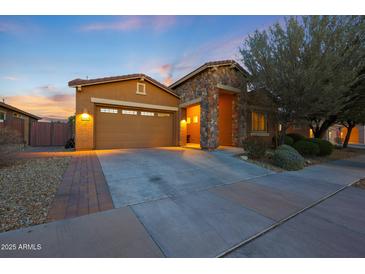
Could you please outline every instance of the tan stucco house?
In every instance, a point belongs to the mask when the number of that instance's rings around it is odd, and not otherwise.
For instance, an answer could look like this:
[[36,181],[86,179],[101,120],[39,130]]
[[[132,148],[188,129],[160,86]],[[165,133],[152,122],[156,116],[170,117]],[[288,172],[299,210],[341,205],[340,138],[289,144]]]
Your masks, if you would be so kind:
[[29,145],[30,139],[30,130],[32,121],[37,121],[42,118],[32,114],[15,107],[4,102],[0,102],[0,127],[4,127],[7,126],[20,132],[21,136],[24,140],[25,144]]
[[180,79],[168,87],[144,74],[135,74],[94,79],[76,79],[69,82],[69,86],[76,89],[76,149],[101,149],[173,146],[185,145],[189,143],[197,144],[204,149],[214,149],[221,145],[238,146],[248,137],[262,138],[268,141],[273,137],[274,125],[270,120],[270,114],[269,107],[262,102],[266,100],[254,100],[255,104],[250,98],[258,97],[259,93],[247,92],[246,72],[237,62],[229,60],[206,63]]

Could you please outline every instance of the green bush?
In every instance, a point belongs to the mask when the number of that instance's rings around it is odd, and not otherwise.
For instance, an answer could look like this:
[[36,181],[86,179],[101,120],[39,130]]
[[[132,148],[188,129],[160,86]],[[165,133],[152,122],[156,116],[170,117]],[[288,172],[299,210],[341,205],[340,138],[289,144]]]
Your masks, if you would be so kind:
[[276,149],[279,150],[286,150],[296,153],[298,153],[296,149],[291,146],[287,145],[284,145],[286,144],[280,146]]
[[294,133],[289,133],[285,135],[288,136],[292,138],[294,142],[295,143],[301,140],[306,140],[306,137],[300,134]]
[[283,145],[278,147],[275,151],[272,157],[273,163],[275,165],[284,169],[289,170],[298,170],[303,168],[305,160],[304,159],[296,150],[291,147],[286,145]]
[[292,146],[294,143],[294,139],[291,137],[286,135],[284,138],[284,144],[287,145]]
[[[286,135],[284,138],[284,144],[288,145],[290,146],[294,144],[294,139],[291,137]],[[277,143],[275,135],[272,139],[273,146],[277,146],[276,145],[278,142]]]
[[308,139],[308,141],[318,144],[320,150],[318,155],[321,156],[326,156],[332,154],[333,150],[333,146],[329,141],[316,138],[310,138],[312,139]]
[[268,145],[265,143],[261,141],[257,140],[251,140],[253,139],[244,141],[243,146],[244,149],[246,154],[249,158],[256,159],[261,159],[266,156],[265,155]]
[[307,140],[302,140],[295,142],[293,146],[302,156],[315,156],[319,154],[320,153],[320,149],[318,144]]

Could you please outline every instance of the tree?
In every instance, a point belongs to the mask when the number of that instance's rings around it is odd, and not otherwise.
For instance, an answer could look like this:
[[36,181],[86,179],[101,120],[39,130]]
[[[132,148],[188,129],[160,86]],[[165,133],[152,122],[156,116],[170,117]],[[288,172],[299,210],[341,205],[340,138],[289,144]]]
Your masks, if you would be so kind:
[[[311,121],[311,125],[316,137],[336,121],[338,113],[347,99],[344,95],[349,89],[349,82],[353,79],[356,72],[354,57],[359,55],[357,37],[359,33],[357,21],[363,22],[363,18],[354,17],[324,16],[305,16],[300,18],[294,17],[285,18],[284,25],[278,23],[263,31],[257,31],[246,39],[240,51],[243,62],[249,73],[249,83],[253,89],[267,89],[278,107],[277,117],[281,125],[280,138],[282,144],[287,128],[299,121]],[[354,65],[350,71],[350,64]]]
[[359,124],[365,124],[365,65],[364,68],[361,72],[356,80],[352,86],[352,95],[339,116],[339,122],[347,128],[347,132],[343,144],[343,148],[346,148],[350,139],[351,134],[354,127]]
[[76,115],[71,115],[73,116],[69,116],[68,119],[68,123],[71,129],[71,133],[72,131],[71,135],[74,136],[75,134],[75,123]]
[[306,19],[304,20],[310,31],[317,41],[314,45],[315,51],[311,50],[311,54],[318,62],[316,66],[323,75],[312,75],[320,82],[315,91],[308,94],[308,114],[306,118],[316,138],[322,138],[326,132],[328,128],[341,119],[343,122],[344,112],[350,114],[346,109],[349,104],[353,101],[357,91],[352,88],[354,81],[361,74],[361,70],[364,66],[364,44],[365,38],[364,33],[365,31],[364,16],[339,16],[325,17],[320,18],[321,24],[325,23],[330,31],[325,31],[328,35],[316,35],[316,28],[318,17],[310,17],[310,20]]

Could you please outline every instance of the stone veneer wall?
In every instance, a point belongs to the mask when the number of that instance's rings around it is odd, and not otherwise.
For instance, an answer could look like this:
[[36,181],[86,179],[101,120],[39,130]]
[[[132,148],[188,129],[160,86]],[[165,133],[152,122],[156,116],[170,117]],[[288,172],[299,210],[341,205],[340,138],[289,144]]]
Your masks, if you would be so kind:
[[181,104],[201,97],[201,115],[200,144],[203,149],[215,149],[219,144],[219,129],[218,124],[219,106],[218,102],[219,98],[219,89],[216,85],[220,84],[225,85],[240,89],[242,92],[236,95],[232,105],[233,109],[233,126],[232,135],[233,145],[238,146],[242,144],[242,142],[246,135],[246,126],[245,111],[247,84],[245,76],[235,68],[229,65],[230,66],[219,66],[207,69],[191,78],[173,89],[181,97]]

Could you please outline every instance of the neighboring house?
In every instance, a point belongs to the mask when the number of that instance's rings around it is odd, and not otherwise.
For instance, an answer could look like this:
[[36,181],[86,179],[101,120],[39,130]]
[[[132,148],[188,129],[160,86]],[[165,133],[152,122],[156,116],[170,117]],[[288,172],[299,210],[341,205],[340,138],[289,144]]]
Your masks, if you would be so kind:
[[[328,129],[326,136],[326,139],[335,144],[342,143],[343,143],[347,133],[347,129],[344,125],[336,124]],[[352,129],[351,134],[349,141],[349,144],[365,144],[365,125],[358,125]]]
[[170,146],[184,145],[189,142],[198,144],[205,149],[214,149],[221,145],[229,145],[238,146],[248,137],[262,138],[271,142],[275,128],[274,124],[271,120],[271,110],[264,100],[257,100],[262,92],[247,92],[246,72],[239,64],[231,60],[210,62],[203,65],[168,87],[144,74],[136,74],[87,80],[76,79],[69,82],[69,86],[76,88],[76,149],[101,149]]
[[37,121],[42,118],[34,115],[0,101],[0,126],[2,127],[6,126],[16,130],[20,133],[24,140],[25,144],[29,144],[30,136],[30,129],[32,121]]

